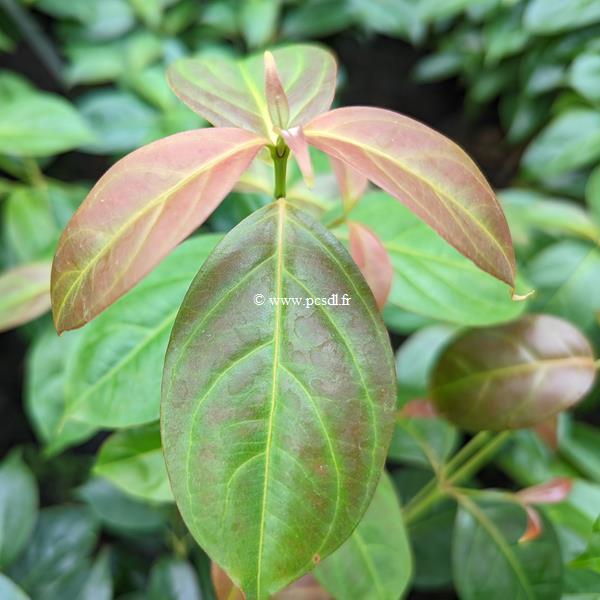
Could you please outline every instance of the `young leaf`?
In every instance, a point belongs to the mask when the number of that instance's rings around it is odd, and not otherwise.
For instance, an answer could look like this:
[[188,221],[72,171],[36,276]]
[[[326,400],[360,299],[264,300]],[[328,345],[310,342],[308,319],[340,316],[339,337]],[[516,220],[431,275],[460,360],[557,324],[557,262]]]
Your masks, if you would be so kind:
[[517,492],[518,497],[526,503],[533,504],[549,504],[563,502],[568,496],[572,487],[572,479],[564,477],[557,477],[547,482],[533,486],[528,487]]
[[17,267],[5,272],[0,275],[0,331],[4,331],[28,322],[46,312],[50,307],[50,272],[51,266],[49,262],[37,262]]
[[[273,124],[263,89],[259,82],[264,81],[263,55],[255,55],[237,62],[223,57],[191,58],[180,59],[170,66],[167,74],[169,83],[176,95],[193,110],[217,127],[232,126],[245,128],[271,140]],[[328,51],[317,46],[300,44],[274,49],[273,54],[289,107],[289,127],[301,125],[330,107],[335,90],[337,66],[334,58]]]
[[314,176],[309,147],[301,127],[297,126],[292,128],[278,131],[289,147],[293,154],[304,179],[306,185],[310,188],[314,185]]
[[119,161],[99,180],[67,226],[61,237],[54,261],[52,273],[52,298],[55,326],[59,332],[80,327],[110,305],[132,287],[183,239],[205,220],[230,190],[264,143],[262,139],[250,133],[235,129],[206,129],[179,133],[152,143],[132,153]]
[[380,187],[405,204],[440,235],[478,266],[514,288],[515,261],[509,229],[501,208],[491,188],[473,161],[455,144],[437,132],[409,118],[387,110],[367,107],[348,107],[334,110],[317,117],[305,126],[304,131],[308,142],[330,155],[345,162]]
[[171,328],[184,295],[198,269],[220,238],[215,235],[201,235],[184,242],[138,286],[127,294],[83,330],[75,355],[68,365],[66,376],[66,395],[64,423],[76,422],[93,426],[118,428],[147,423],[158,419],[159,413],[162,366]]
[[343,598],[347,600],[378,600],[384,598],[401,598],[411,578],[412,572],[412,558],[398,498],[389,476],[384,472],[370,505],[363,518],[348,540],[335,552],[317,566],[314,572],[316,579],[336,598]]
[[20,456],[18,452],[13,452],[0,463],[0,567],[3,571],[14,561],[26,546],[35,525],[38,513],[38,492],[35,480],[31,472]]
[[559,600],[562,590],[562,569],[560,549],[554,529],[546,519],[543,524],[543,534],[533,541],[518,543],[526,526],[526,513],[520,506],[510,503],[488,502],[476,502],[461,495],[460,506],[455,525],[453,552],[454,582],[461,600],[477,600],[484,597],[488,600],[503,600],[507,598],[523,600],[533,600],[539,598],[546,600]]
[[593,384],[595,376],[594,358],[589,342],[578,330],[566,321],[548,315],[528,315],[517,321],[503,326],[469,331],[455,339],[444,351],[433,373],[431,387],[432,398],[439,412],[458,426],[470,430],[498,430],[522,428],[534,425],[571,406],[583,397]]
[[166,473],[158,425],[152,425],[141,428],[124,430],[111,435],[102,446],[98,454],[94,468],[94,473],[107,479],[127,493],[139,497],[144,500],[159,502],[172,501],[172,495]]
[[350,211],[356,202],[362,197],[366,190],[368,185],[368,179],[344,162],[330,155],[330,160],[331,166],[336,178],[341,195],[345,210]]
[[[338,547],[348,537],[368,505],[378,481],[393,427],[395,404],[395,379],[387,334],[367,286],[347,252],[326,229],[304,213],[281,200],[252,214],[226,236],[204,265],[191,286],[174,325],[165,363],[161,424],[165,457],[175,499],[190,531],[215,562],[222,566],[250,600],[262,600],[303,574]],[[349,305],[307,304],[308,300],[351,298]],[[280,303],[277,298],[301,298],[301,302]]]
[[392,265],[388,254],[381,241],[372,231],[359,223],[349,222],[349,237],[350,253],[369,285],[376,301],[378,308],[382,310],[387,301],[390,291],[394,274]]
[[274,126],[284,129],[287,127],[289,119],[289,106],[287,97],[278,73],[275,58],[271,52],[267,51],[264,54],[265,95],[267,105],[270,118]]

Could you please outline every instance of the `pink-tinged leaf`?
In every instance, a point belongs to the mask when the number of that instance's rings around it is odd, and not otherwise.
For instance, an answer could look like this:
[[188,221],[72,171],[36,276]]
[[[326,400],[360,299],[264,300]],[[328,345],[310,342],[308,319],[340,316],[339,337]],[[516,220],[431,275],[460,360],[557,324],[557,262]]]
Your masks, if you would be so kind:
[[488,183],[473,161],[453,142],[430,128],[412,119],[387,110],[367,107],[350,107],[337,109],[316,117],[303,128],[309,143],[333,157],[343,161],[403,203],[459,251],[485,271],[514,287],[515,261],[510,232],[500,205]]
[[557,477],[547,482],[520,490],[517,494],[522,501],[528,504],[553,504],[563,502],[568,496],[572,488],[572,480],[565,477]]
[[390,293],[394,272],[388,253],[380,239],[369,229],[360,223],[349,222],[349,234],[350,254],[361,271],[373,294],[379,309],[382,310]]
[[[223,57],[187,58],[178,60],[169,67],[167,77],[170,85],[177,96],[193,110],[216,126],[232,126],[244,128],[273,140],[273,124],[262,84],[265,78],[263,54],[251,56],[238,62]],[[280,80],[287,98],[289,109],[289,120],[286,127],[302,125],[315,116],[329,109],[335,90],[337,68],[335,59],[330,52],[317,46],[300,44],[283,47],[272,51]]]
[[282,137],[292,152],[303,176],[304,181],[309,188],[313,186],[314,182],[314,174],[308,144],[304,135],[301,127],[297,126],[287,130],[277,130]]
[[50,276],[51,264],[47,262],[38,262],[17,267],[0,274],[0,331],[5,331],[28,322],[41,315],[50,309]]
[[536,509],[530,506],[524,506],[527,516],[527,526],[525,531],[519,540],[519,543],[523,543],[532,541],[538,538],[543,533],[543,526],[541,518]]
[[367,189],[368,181],[366,177],[346,163],[330,155],[330,162],[337,181],[342,199],[346,212],[349,212],[356,203],[363,195]]
[[143,147],[117,162],[96,184],[68,224],[59,242],[52,269],[52,303],[55,326],[59,332],[80,327],[98,314],[131,288],[180,242],[206,219],[230,190],[264,143],[260,137],[242,130],[229,128],[196,130],[176,134]]
[[264,54],[265,95],[268,109],[271,120],[274,126],[281,128],[286,128],[289,120],[289,104],[278,73],[276,63],[272,53],[267,50]]
[[400,412],[401,416],[411,418],[434,418],[440,416],[436,410],[434,405],[431,401],[426,399],[417,398],[410,401],[403,406]]

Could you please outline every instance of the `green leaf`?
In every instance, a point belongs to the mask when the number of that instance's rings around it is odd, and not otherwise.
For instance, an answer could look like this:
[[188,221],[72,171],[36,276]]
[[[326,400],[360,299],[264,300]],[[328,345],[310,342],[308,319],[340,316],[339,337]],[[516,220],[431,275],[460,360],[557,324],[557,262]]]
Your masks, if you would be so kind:
[[102,550],[96,559],[86,579],[82,590],[76,600],[111,600],[113,597],[113,587],[109,552],[106,550]]
[[558,315],[574,323],[586,331],[589,331],[596,327],[597,315],[600,310],[600,291],[596,284],[600,277],[600,252],[597,247],[584,242],[567,240],[552,245],[543,250],[532,259],[527,266],[527,274],[537,292],[531,303],[534,310]]
[[593,24],[600,21],[600,5],[594,0],[534,0],[528,4],[523,22],[527,30],[537,34],[552,34]]
[[569,80],[572,87],[583,96],[592,102],[600,102],[600,54],[593,54],[582,54],[576,58],[570,66],[569,75]]
[[[453,248],[406,208],[389,196],[381,192],[374,192],[366,195],[352,211],[349,218],[363,223],[372,229],[382,241],[390,256],[395,274],[388,303],[413,313],[446,322],[468,325],[485,325],[514,319],[523,312],[526,303],[512,301],[506,285],[484,272]],[[527,286],[518,280],[518,288],[526,290]]]
[[148,277],[84,329],[74,357],[69,363],[66,378],[66,394],[65,421],[72,420],[98,427],[125,427],[156,421],[159,416],[160,393],[162,366],[171,328],[184,295],[195,274],[219,239],[217,235],[202,235],[183,243]]
[[544,315],[529,315],[506,325],[468,331],[454,339],[441,355],[432,376],[431,395],[438,411],[450,421],[462,428],[473,431],[514,429],[532,426],[546,420],[579,401],[592,386],[595,376],[594,356],[588,340],[571,324],[555,317]]
[[422,40],[426,31],[425,26],[420,17],[418,4],[407,0],[354,0],[351,5],[355,14],[355,18],[365,29],[389,36],[398,37],[416,43]]
[[368,509],[349,539],[336,551],[317,566],[314,571],[315,578],[336,598],[343,598],[349,600],[370,600],[402,597],[410,581],[412,574],[412,561],[411,552],[398,497],[389,476],[384,472]]
[[150,572],[149,586],[147,592],[147,596],[148,600],[200,600],[202,598],[196,573],[191,565],[186,561],[174,558],[163,558],[153,566]]
[[16,187],[10,194],[4,203],[3,224],[8,257],[11,263],[21,263],[44,259],[51,259],[62,228],[85,196],[87,190],[84,186],[65,184],[50,181],[43,187]]
[[14,451],[0,463],[0,567],[3,571],[15,560],[24,549],[34,528],[38,512],[38,494],[36,482],[31,472],[22,459],[18,451]]
[[4,600],[29,600],[29,596],[27,596],[23,590],[7,577],[0,573],[0,597]]
[[9,571],[9,575],[28,593],[34,598],[51,598],[49,593],[62,579],[75,573],[87,562],[87,558],[97,541],[97,524],[88,510],[77,506],[44,508],[40,513],[36,527],[25,552]]
[[440,468],[445,460],[451,455],[458,445],[459,441],[459,435],[456,428],[442,419],[434,418],[406,417],[401,414],[398,418],[396,427],[388,453],[388,457],[394,461],[420,466],[429,467],[436,471]]
[[158,425],[151,425],[146,427],[134,429],[128,429],[111,435],[102,446],[98,454],[94,468],[94,473],[107,479],[116,486],[128,493],[146,500],[161,502],[172,501],[173,497],[167,477],[162,450],[160,435]]
[[[263,136],[268,140],[273,138],[273,124],[269,115],[265,96],[263,56],[257,54],[236,62],[226,57],[212,56],[180,59],[170,66],[168,72],[168,81],[176,95],[193,110],[215,126],[226,127],[240,127]],[[328,51],[317,46],[305,45],[290,45],[273,50],[278,72],[289,101],[289,126],[302,125],[315,116],[327,110],[332,103],[336,81],[336,65],[334,57]]]
[[165,526],[166,518],[166,513],[163,506],[156,506],[133,499],[104,479],[97,478],[91,479],[77,490],[77,495],[88,504],[95,517],[109,529],[117,533],[136,534],[158,530]]
[[540,133],[528,147],[522,159],[522,166],[526,173],[538,180],[542,181],[547,177],[561,174],[571,170],[586,166],[600,158],[600,115],[598,111],[591,109],[573,108],[560,114]]
[[591,480],[600,483],[600,429],[584,423],[578,423],[568,419],[562,419],[558,437],[559,445],[559,452],[563,456],[582,473]]
[[49,262],[35,262],[10,269],[0,274],[0,331],[8,330],[28,322],[40,316],[50,309],[50,272],[51,266]]
[[476,502],[462,495],[455,527],[453,550],[454,582],[461,599],[466,600],[504,600],[508,598],[516,600],[560,600],[562,588],[562,568],[559,543],[548,519],[543,519],[543,533],[537,540],[522,543],[518,542],[526,528],[526,513],[519,504],[492,502]]
[[446,325],[431,325],[415,333],[402,343],[396,355],[396,372],[398,381],[400,404],[402,405],[413,399],[427,397],[430,375],[441,352],[455,334],[457,329]]
[[524,231],[526,235],[530,230],[538,230],[548,234],[580,237],[594,241],[599,240],[600,232],[598,225],[593,221],[585,210],[571,201],[553,198],[541,193],[526,189],[510,188],[500,192],[499,196],[502,202],[511,230]]
[[[254,213],[229,233],[209,258],[190,287],[175,324],[168,350],[163,381],[162,434],[166,461],[176,501],[190,531],[215,562],[222,566],[250,600],[262,600],[312,568],[316,556],[324,559],[348,537],[365,510],[376,487],[392,432],[396,400],[395,379],[388,337],[368,287],[347,252],[328,231],[306,214],[281,200]],[[346,293],[351,299],[347,305],[306,304],[306,299],[336,298],[340,304]],[[304,302],[284,305],[269,298],[297,297]]]
[[587,569],[600,573],[600,518],[598,518],[595,523],[592,532],[592,536],[588,547],[584,553],[583,553],[570,563],[571,567]]
[[108,154],[126,152],[130,151],[158,137],[158,113],[133,95],[127,92],[114,89],[106,89],[91,92],[81,97],[77,104],[82,115],[87,121],[90,127],[95,133],[94,142],[84,145],[83,150],[96,154]]
[[600,223],[600,165],[593,170],[588,179],[585,192],[586,200],[587,204],[591,211],[597,223]]
[[65,385],[65,373],[68,363],[74,352],[79,333],[69,333],[59,337],[53,328],[49,328],[36,338],[29,351],[26,364],[25,405],[30,420],[39,439],[44,443],[46,454],[53,454],[90,437],[97,428],[78,422],[64,422],[66,398]]
[[342,0],[319,0],[299,3],[293,10],[287,12],[283,21],[281,34],[283,38],[298,39],[322,38],[331,35],[348,28],[354,20],[355,16],[351,4]]
[[273,38],[276,32],[277,25],[280,9],[280,0],[247,0],[241,5],[240,20],[240,29],[249,48],[259,48],[270,42]]
[[36,91],[3,103],[0,115],[0,153],[18,156],[33,156],[37,157],[48,156],[71,150],[90,141],[94,136],[81,117],[68,101],[58,96]]

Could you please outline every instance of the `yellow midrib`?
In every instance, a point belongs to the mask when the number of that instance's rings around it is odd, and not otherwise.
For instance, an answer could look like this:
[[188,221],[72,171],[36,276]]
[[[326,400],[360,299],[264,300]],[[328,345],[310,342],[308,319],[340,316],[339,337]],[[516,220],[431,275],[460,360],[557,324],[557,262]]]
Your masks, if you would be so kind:
[[[261,588],[262,564],[264,545],[265,521],[268,487],[274,416],[277,395],[278,375],[278,367],[280,351],[281,317],[281,304],[277,302],[275,308],[275,318],[273,342],[274,346],[273,355],[272,388],[270,411],[265,452],[265,466],[262,503],[259,534],[256,583],[257,599],[261,599]],[[283,277],[283,259],[285,212],[285,200],[278,199],[278,226],[276,251],[277,255],[276,278],[276,298],[282,297]]]

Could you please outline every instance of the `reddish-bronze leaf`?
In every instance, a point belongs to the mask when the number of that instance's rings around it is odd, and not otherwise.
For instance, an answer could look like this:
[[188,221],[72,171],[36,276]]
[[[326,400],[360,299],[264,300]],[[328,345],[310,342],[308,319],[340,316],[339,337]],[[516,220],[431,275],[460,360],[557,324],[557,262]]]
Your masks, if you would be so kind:
[[334,110],[316,117],[303,128],[309,143],[333,157],[343,161],[403,203],[464,255],[483,269],[514,288],[515,261],[509,229],[500,205],[488,183],[473,161],[454,143],[437,132],[414,120],[390,111],[371,107],[348,107]]
[[517,494],[522,501],[528,504],[554,504],[564,501],[568,496],[572,488],[573,483],[571,479],[566,477],[557,477],[547,482],[522,489]]
[[264,54],[265,93],[268,110],[271,120],[274,126],[281,128],[286,128],[289,120],[289,106],[286,94],[280,79],[277,69],[276,63],[272,53],[267,50]]
[[380,239],[367,227],[357,222],[349,222],[349,240],[351,256],[361,271],[375,298],[378,307],[381,311],[385,305],[390,292],[394,273],[390,258]]
[[116,163],[97,183],[64,230],[54,260],[52,272],[52,303],[55,326],[59,332],[80,327],[110,305],[132,287],[180,242],[206,219],[230,190],[264,143],[260,137],[240,129],[224,128],[189,131],[176,134],[150,144],[130,154]]
[[364,194],[368,185],[368,179],[363,175],[346,163],[332,156],[329,157],[333,172],[336,178],[342,199],[346,212],[349,212],[356,203]]
[[304,180],[306,184],[309,188],[313,186],[314,182],[314,176],[312,163],[307,142],[301,127],[297,126],[286,130],[280,130],[279,132],[292,152],[295,158]]
[[529,542],[539,538],[543,531],[543,526],[541,518],[537,510],[530,506],[524,506],[527,516],[527,524],[526,529],[522,536],[519,539],[519,543]]
[[0,275],[0,331],[4,331],[23,324],[45,313],[50,307],[50,270],[51,266],[49,262],[38,262],[17,267],[5,272]]
[[441,414],[457,425],[468,430],[499,430],[531,427],[570,407],[582,398],[591,387],[595,377],[595,365],[591,346],[585,337],[571,324],[556,317],[544,315],[527,315],[519,320],[506,325],[468,331],[454,340],[444,351],[433,372],[431,396]]

